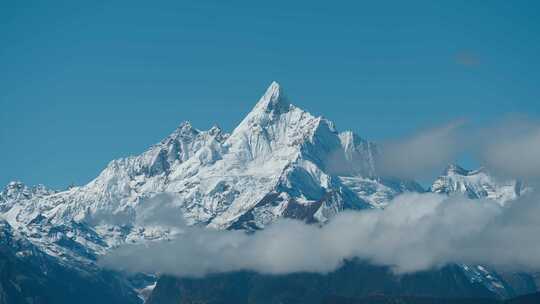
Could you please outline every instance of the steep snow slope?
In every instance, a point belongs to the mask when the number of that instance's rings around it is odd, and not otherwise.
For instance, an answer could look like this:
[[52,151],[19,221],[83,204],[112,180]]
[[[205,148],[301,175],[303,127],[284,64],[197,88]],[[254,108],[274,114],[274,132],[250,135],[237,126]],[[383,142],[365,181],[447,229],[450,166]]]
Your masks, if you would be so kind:
[[20,182],[12,181],[0,192],[0,213],[3,213],[9,210],[16,204],[21,201],[28,200],[35,197],[41,197],[48,196],[55,193],[55,191],[48,189],[42,185],[38,185],[34,187],[30,188]]

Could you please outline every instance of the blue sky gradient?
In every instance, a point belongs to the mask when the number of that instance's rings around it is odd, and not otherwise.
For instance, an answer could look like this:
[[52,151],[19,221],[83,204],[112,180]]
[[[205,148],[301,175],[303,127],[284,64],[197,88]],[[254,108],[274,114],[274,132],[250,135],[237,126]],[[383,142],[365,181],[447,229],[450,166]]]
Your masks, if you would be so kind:
[[539,1],[379,1],[375,4],[359,1],[267,1],[163,1],[89,2],[85,5],[71,1],[0,1],[0,185],[16,179],[29,184],[41,183],[60,189],[71,183],[82,184],[96,176],[111,159],[141,152],[167,135],[182,121],[189,120],[198,128],[205,129],[216,123],[229,132],[251,108],[273,79],[280,82],[294,104],[333,120],[340,130],[352,129],[365,138],[377,141],[401,136],[426,128],[462,119],[474,124],[490,123],[510,114],[523,114],[535,120],[540,117],[540,26]]

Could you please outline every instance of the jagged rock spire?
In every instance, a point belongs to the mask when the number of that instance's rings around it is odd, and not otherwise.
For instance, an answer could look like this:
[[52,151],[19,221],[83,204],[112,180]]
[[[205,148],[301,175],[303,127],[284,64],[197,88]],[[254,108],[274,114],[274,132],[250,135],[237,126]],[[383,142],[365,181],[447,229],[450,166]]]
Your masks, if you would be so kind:
[[285,111],[289,108],[290,104],[279,83],[273,81],[264,94],[257,103],[254,108],[252,112],[256,112],[260,111],[269,112],[276,111],[281,112]]

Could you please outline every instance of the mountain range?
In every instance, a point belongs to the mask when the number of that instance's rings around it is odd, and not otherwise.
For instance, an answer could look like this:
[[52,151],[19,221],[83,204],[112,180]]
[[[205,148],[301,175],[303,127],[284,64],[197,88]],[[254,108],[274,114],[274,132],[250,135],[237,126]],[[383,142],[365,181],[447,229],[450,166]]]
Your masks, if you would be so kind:
[[177,278],[152,274],[128,274],[104,269],[96,263],[99,257],[124,244],[140,244],[174,238],[180,231],[175,223],[219,229],[242,230],[255,233],[281,218],[290,218],[322,225],[341,211],[385,208],[395,196],[409,192],[430,192],[448,195],[461,194],[473,199],[485,198],[504,207],[529,189],[521,181],[496,179],[485,169],[469,171],[452,164],[426,189],[414,181],[380,175],[378,167],[379,146],[350,131],[339,132],[332,121],[311,114],[290,103],[279,84],[274,82],[235,129],[230,134],[215,126],[208,130],[199,130],[186,121],[164,139],[141,154],[111,161],[99,175],[87,184],[58,191],[39,185],[31,188],[20,182],[11,182],[0,193],[0,303],[72,303],[74,298],[83,303],[139,303],[148,297],[147,303],[230,303],[232,298],[237,303],[298,303],[298,299],[309,299],[313,303],[334,296],[361,298],[379,292],[395,296],[408,295],[451,298],[468,297],[503,299],[534,292],[538,289],[536,277],[532,274],[499,272],[486,265],[449,265],[442,269],[398,277],[384,268],[350,260],[333,274],[296,274],[273,276],[244,272],[217,275],[201,279]]

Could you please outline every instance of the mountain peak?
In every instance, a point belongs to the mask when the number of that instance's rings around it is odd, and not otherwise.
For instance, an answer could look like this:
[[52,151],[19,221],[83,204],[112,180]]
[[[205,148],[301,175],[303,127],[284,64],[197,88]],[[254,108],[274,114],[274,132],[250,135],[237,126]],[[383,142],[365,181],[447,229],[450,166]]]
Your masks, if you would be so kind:
[[443,175],[449,175],[453,174],[462,175],[466,176],[467,174],[468,176],[471,171],[469,170],[467,170],[456,164],[449,164],[444,171]]
[[56,192],[49,189],[44,186],[45,185],[40,184],[30,187],[20,181],[11,181],[5,186],[3,190],[0,188],[0,202],[3,200],[9,199],[13,200],[25,198],[30,198],[33,196],[41,196],[51,194]]
[[183,121],[169,137],[170,138],[186,137],[190,137],[194,136],[199,133],[199,131],[193,127],[191,123],[188,121]]
[[214,135],[218,133],[222,132],[222,130],[220,126],[216,124],[214,124],[208,131],[209,134]]
[[186,120],[186,121],[181,122],[179,126],[178,125],[177,130],[192,130],[193,128],[192,124],[191,123],[191,122]]
[[257,103],[253,110],[257,110],[267,112],[276,112],[280,113],[282,112],[286,112],[290,106],[290,104],[279,83],[273,81],[268,88],[264,94]]
[[[242,141],[246,138],[253,132],[258,133],[263,129],[268,127],[279,121],[281,116],[288,114],[299,109],[290,104],[281,87],[278,83],[273,81],[251,111],[247,114],[240,124],[236,127],[229,138],[229,141]],[[299,115],[294,119],[299,119]],[[291,122],[281,122],[286,124]],[[267,141],[268,137],[263,140]]]
[[14,189],[17,188],[24,188],[25,186],[26,185],[22,182],[17,180],[13,181],[11,181],[7,184],[6,188]]

